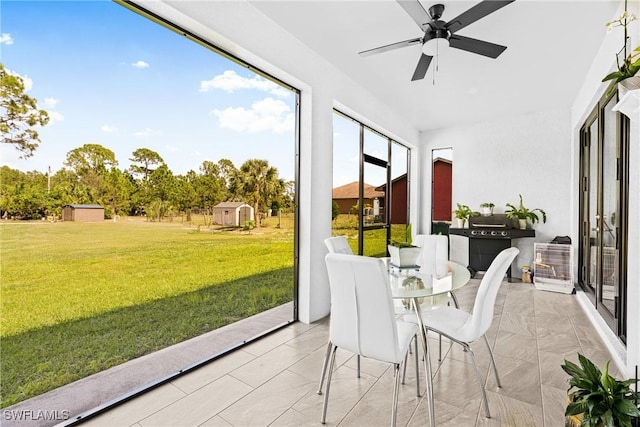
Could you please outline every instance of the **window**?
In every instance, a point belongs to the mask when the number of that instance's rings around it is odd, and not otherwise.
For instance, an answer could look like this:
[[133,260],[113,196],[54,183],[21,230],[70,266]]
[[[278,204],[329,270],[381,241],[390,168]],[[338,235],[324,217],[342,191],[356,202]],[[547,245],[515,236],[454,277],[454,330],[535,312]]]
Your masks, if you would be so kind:
[[338,111],[334,111],[334,173],[333,204],[334,208],[333,235],[346,235],[355,253],[371,256],[386,256],[388,241],[393,240],[404,241],[409,217],[409,178],[410,150],[403,145]]

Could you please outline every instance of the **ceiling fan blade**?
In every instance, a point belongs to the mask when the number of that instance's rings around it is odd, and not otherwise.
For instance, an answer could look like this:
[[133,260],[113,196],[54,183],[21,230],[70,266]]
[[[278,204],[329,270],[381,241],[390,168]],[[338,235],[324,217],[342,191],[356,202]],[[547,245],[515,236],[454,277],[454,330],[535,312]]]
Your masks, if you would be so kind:
[[359,52],[359,55],[364,57],[380,53],[389,51],[416,44],[422,43],[421,38],[415,38],[413,39],[407,40],[400,42],[394,43],[387,45]]
[[427,12],[422,6],[418,0],[396,0],[399,4],[416,23],[424,32],[428,27],[429,22],[431,22],[431,18]]
[[428,69],[430,64],[433,57],[426,55],[423,53],[420,58],[411,80],[414,81],[419,80],[424,78]]
[[472,7],[455,18],[450,20],[445,26],[451,33],[454,33],[465,27],[490,14],[511,3],[516,0],[485,0]]
[[450,38],[450,47],[478,54],[492,58],[496,58],[508,47],[500,45],[480,40],[453,34]]

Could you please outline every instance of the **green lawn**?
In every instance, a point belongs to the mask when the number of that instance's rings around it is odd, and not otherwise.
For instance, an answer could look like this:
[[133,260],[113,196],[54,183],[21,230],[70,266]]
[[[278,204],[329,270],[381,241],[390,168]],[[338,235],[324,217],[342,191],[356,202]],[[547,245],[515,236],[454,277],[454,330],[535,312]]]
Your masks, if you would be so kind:
[[0,223],[1,286],[0,290],[2,317],[0,361],[2,408],[123,362],[195,336],[292,300],[293,294],[293,227],[275,228],[275,218],[268,218],[266,227],[247,234],[236,231],[219,231],[201,230],[178,223],[151,223],[133,219],[99,223]]

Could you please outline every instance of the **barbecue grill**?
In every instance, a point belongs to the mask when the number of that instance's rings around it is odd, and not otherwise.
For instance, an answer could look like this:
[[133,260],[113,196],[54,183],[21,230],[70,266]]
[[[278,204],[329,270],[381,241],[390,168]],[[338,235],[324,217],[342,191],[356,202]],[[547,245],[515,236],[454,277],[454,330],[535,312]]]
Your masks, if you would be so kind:
[[[523,230],[518,228],[516,223],[504,214],[495,214],[488,216],[474,216],[469,219],[469,228],[450,228],[449,233],[455,235],[463,236],[469,238],[469,269],[473,274],[478,271],[486,271],[497,254],[507,248],[511,247],[511,239],[530,237],[535,237],[535,230],[531,229],[527,229]],[[511,268],[508,272],[508,277],[511,277]]]

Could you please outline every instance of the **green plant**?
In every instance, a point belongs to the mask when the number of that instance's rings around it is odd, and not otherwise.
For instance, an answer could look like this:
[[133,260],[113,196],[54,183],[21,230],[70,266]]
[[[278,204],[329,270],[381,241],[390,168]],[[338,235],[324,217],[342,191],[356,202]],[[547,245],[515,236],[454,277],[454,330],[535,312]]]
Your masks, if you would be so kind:
[[[635,15],[629,13],[625,10],[619,18],[615,20],[606,23],[608,31],[616,27],[623,27],[624,31],[624,45],[616,55],[617,70],[609,74],[602,79],[602,82],[612,81],[606,93],[607,96],[617,89],[617,83],[636,75],[640,69],[640,46],[636,47],[631,54],[627,56],[627,42],[629,38],[627,26],[632,22],[637,19]],[[619,60],[619,55],[624,52],[622,65]]]
[[540,216],[539,218],[538,213],[541,215],[543,223],[546,223],[546,212],[540,208],[530,209],[524,206],[523,201],[522,195],[519,195],[519,199],[520,199],[518,207],[514,206],[513,204],[507,203],[506,205],[508,209],[504,211],[508,218],[515,219],[529,220],[534,224],[540,221]]
[[454,211],[454,214],[455,218],[463,220],[463,222],[467,220],[472,216],[480,215],[479,214],[479,213],[474,211],[467,205],[463,205],[459,203],[457,203],[457,207]]
[[244,221],[243,230],[248,231],[249,231],[253,230],[256,226],[256,221],[254,220],[247,220],[245,222]]
[[482,208],[493,208],[496,206],[493,203],[489,202],[483,202],[485,203],[481,203],[480,206]]
[[606,427],[611,426],[632,427],[631,421],[640,417],[640,412],[637,401],[638,396],[630,387],[634,380],[619,381],[608,374],[609,360],[605,363],[604,372],[600,371],[591,361],[581,354],[578,354],[580,366],[566,360],[561,367],[570,376],[568,392],[569,400],[564,416],[570,417],[582,414],[581,426]]
[[408,224],[406,228],[405,237],[405,241],[401,241],[393,240],[391,241],[391,245],[394,246],[401,248],[406,247],[415,247],[412,243],[412,225]]

